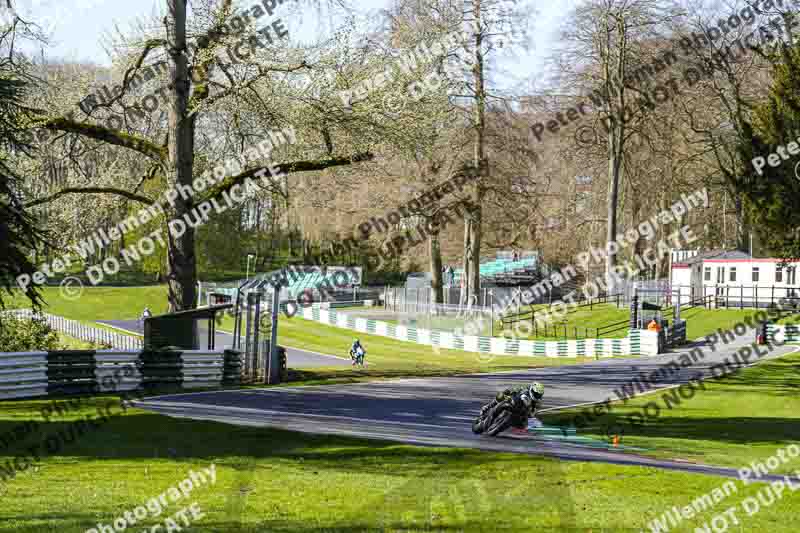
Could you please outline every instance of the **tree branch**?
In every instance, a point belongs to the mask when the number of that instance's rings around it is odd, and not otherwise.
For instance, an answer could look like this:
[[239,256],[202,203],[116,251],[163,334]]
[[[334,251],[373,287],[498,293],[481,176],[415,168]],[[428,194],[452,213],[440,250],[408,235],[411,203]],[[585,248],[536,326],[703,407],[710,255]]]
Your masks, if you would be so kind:
[[[122,88],[120,92],[109,100],[103,103],[95,103],[87,113],[90,116],[96,109],[105,108],[109,109],[124,96],[125,96],[132,80],[132,74],[137,74],[144,61],[152,50],[156,48],[167,44],[164,39],[149,39],[145,44],[143,49],[134,65],[127,69],[123,77]],[[82,100],[79,105],[84,101]]]
[[30,208],[39,205],[51,202],[59,198],[68,194],[115,194],[137,202],[149,205],[155,204],[155,201],[147,197],[143,196],[127,191],[111,187],[69,187],[59,191],[52,195],[47,197],[35,200],[24,205],[24,208]]
[[261,65],[256,65],[258,69],[258,74],[254,75],[251,79],[243,83],[235,84],[235,83],[216,94],[211,95],[207,89],[198,91],[189,104],[189,115],[196,114],[200,109],[201,103],[206,107],[210,106],[234,93],[243,91],[263,79],[271,72],[276,72],[291,73],[306,68],[311,68],[304,59],[300,64],[290,67],[265,67]]
[[49,120],[37,126],[45,129],[75,133],[110,144],[130,149],[138,152],[160,162],[164,161],[167,157],[166,149],[160,147],[148,140],[138,136],[125,133],[102,126],[83,122],[79,122],[61,117]]
[[[346,166],[354,163],[371,160],[375,157],[372,153],[366,152],[350,157],[343,157],[306,161],[299,161],[275,165],[276,173],[282,173],[287,174],[297,172],[301,172],[316,171],[339,166]],[[252,178],[257,174],[263,170],[268,171],[267,167],[259,166],[247,170],[235,176],[225,178],[223,182],[214,187],[210,188],[202,198],[198,199],[198,203],[206,201],[212,198],[217,198],[224,192],[229,192],[233,186],[242,184],[248,178]]]

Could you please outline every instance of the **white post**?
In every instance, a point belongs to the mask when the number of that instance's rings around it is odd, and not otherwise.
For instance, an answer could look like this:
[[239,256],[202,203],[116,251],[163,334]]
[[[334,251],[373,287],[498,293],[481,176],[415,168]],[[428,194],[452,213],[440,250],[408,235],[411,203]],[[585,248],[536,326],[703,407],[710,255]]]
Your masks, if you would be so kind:
[[493,292],[489,290],[489,295],[491,295],[492,296],[491,300],[490,311],[490,336],[493,336],[493,325],[494,327],[493,320],[493,310],[494,312],[493,306],[494,300],[493,302]]

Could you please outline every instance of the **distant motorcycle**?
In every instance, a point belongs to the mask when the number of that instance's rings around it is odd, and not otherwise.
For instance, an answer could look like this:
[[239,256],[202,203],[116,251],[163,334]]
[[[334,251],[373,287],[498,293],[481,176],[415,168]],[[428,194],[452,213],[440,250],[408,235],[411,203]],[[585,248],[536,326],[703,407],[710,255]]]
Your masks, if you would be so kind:
[[358,365],[364,367],[364,362],[365,352],[361,346],[354,351],[351,348],[350,352],[350,356],[353,361],[353,366]]

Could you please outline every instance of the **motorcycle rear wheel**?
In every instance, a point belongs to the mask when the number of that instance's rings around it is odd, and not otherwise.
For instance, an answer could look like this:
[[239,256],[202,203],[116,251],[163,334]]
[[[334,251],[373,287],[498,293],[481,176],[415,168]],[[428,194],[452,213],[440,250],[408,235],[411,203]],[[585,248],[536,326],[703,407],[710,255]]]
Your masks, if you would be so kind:
[[505,410],[498,415],[486,431],[489,436],[495,436],[503,431],[507,429],[511,426],[511,422],[513,418],[513,414],[510,410]]

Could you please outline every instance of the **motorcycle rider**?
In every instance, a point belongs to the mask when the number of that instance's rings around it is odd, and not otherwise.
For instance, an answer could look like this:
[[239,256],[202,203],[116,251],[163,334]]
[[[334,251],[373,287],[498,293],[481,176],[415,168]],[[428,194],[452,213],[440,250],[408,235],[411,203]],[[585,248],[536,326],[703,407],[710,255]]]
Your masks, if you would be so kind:
[[538,382],[534,382],[529,385],[523,385],[508,388],[498,393],[495,399],[481,409],[481,416],[494,407],[504,402],[509,401],[512,406],[514,417],[512,425],[515,432],[523,432],[527,429],[529,419],[534,418],[539,404],[543,397],[544,391],[544,386]]
[[359,339],[355,339],[351,347],[350,352],[351,357],[353,360],[353,365],[356,365],[358,363],[363,365],[363,355],[366,351],[360,343]]

